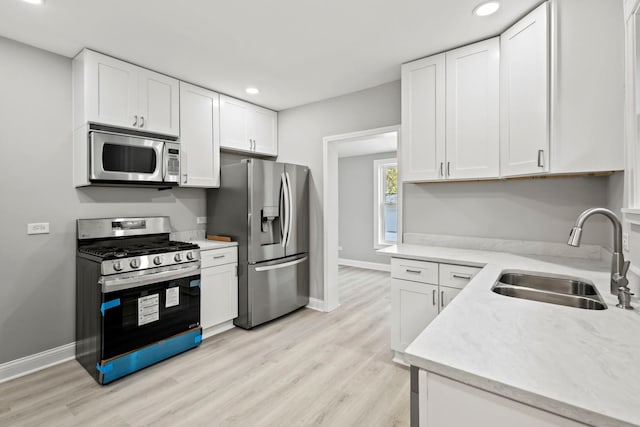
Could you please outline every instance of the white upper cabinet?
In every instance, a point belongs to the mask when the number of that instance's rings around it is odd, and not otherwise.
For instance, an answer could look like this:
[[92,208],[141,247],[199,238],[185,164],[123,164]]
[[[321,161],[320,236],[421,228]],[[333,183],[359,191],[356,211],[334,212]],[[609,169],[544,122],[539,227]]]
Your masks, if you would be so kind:
[[513,26],[501,36],[501,171],[503,176],[529,175],[542,173],[559,174],[583,173],[620,170],[624,169],[624,92],[623,27],[620,23],[623,3],[597,0],[552,0],[543,4]]
[[430,181],[448,179],[479,179],[499,177],[499,42],[496,38],[402,65],[402,133],[400,149],[401,163],[401,179],[406,182]]
[[624,165],[624,26],[621,22],[623,4],[619,1],[585,0],[554,0],[550,2],[551,68],[551,140],[550,173],[558,174],[622,170]]
[[536,174],[549,171],[549,94],[548,3],[544,3],[501,35],[501,75],[500,80],[501,108],[501,170],[503,176]]
[[211,91],[182,82],[180,82],[180,131],[181,153],[181,173],[180,186],[185,187],[216,188],[220,183],[220,156],[219,95]]
[[446,53],[446,173],[448,179],[498,178],[500,174],[499,163],[499,38],[494,38],[457,49]]
[[272,156],[277,156],[277,113],[273,111],[236,99],[221,94],[220,99],[220,110],[221,148],[236,151],[248,152],[261,155]]
[[401,180],[406,182],[444,179],[445,142],[445,54],[440,54],[402,65],[402,130],[399,150],[400,154]]
[[78,128],[88,122],[173,136],[179,136],[179,85],[177,80],[149,70],[85,49],[73,60],[73,70],[74,128]]
[[143,69],[139,69],[139,101],[138,110],[140,117],[139,127],[144,130],[161,133],[169,135],[178,135],[180,130],[179,123],[179,92],[177,80],[155,72]]

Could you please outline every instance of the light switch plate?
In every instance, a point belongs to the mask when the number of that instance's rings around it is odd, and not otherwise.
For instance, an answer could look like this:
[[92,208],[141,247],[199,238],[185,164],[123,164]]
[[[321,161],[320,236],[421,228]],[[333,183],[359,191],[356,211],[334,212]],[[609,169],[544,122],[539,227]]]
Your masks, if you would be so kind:
[[49,223],[29,223],[27,229],[27,234],[31,235],[38,234],[48,234],[49,232]]
[[207,217],[197,217],[197,224],[206,224],[207,222]]

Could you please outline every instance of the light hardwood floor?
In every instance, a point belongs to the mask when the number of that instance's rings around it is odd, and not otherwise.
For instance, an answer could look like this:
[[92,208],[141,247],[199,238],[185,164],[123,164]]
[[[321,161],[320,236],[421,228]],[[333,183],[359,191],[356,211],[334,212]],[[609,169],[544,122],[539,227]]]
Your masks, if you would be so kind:
[[176,426],[180,425],[199,426],[409,426],[409,371],[391,362],[389,321],[390,303],[388,273],[341,266],[339,275],[342,306],[331,313],[321,313],[306,308],[251,331],[235,329],[205,340],[200,347],[131,375],[106,386],[99,386],[75,360],[0,385],[0,426],[44,425],[49,426],[136,426],[141,425]]

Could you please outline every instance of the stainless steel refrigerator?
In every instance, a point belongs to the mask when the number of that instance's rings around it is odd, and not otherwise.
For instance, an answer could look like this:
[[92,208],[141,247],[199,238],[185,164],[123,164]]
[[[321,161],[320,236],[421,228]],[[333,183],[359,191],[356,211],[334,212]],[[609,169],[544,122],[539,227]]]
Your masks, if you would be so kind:
[[239,163],[221,166],[221,188],[207,190],[207,234],[223,235],[228,236],[239,243],[238,254],[238,317],[234,320],[234,324],[247,330],[309,304],[309,172],[307,167],[256,159],[246,159]]

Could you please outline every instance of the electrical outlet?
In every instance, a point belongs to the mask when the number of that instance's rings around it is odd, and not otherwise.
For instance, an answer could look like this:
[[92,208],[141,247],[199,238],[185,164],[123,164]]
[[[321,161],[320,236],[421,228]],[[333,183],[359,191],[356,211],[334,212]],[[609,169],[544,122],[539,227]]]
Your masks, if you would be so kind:
[[29,223],[27,229],[27,233],[28,235],[39,234],[48,234],[49,232],[49,223]]
[[197,217],[197,224],[206,224],[207,222],[207,217]]
[[623,249],[625,251],[629,251],[629,233],[623,233],[622,239]]

